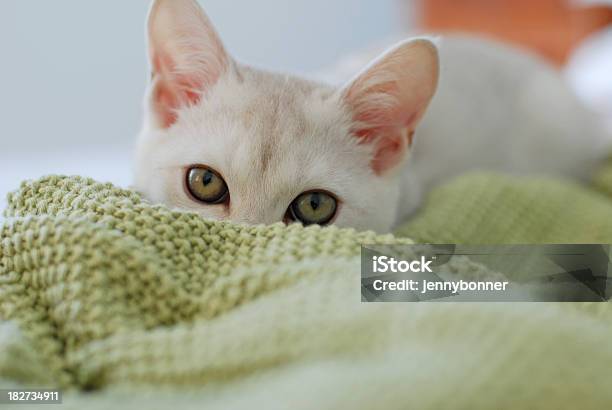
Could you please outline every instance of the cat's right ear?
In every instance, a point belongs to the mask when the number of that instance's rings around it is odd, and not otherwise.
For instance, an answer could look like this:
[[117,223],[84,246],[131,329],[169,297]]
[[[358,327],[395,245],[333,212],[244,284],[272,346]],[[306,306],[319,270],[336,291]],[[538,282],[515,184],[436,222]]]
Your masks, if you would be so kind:
[[364,70],[342,90],[342,98],[353,114],[353,127],[352,131],[362,144],[370,144],[373,148],[374,154],[371,165],[376,174],[382,175],[397,167],[402,161],[412,141],[412,136],[418,123],[423,116],[437,88],[439,69],[438,53],[435,44],[427,39],[421,38],[402,42],[380,57]]
[[150,95],[150,103],[154,118],[160,128],[167,128],[176,122],[178,110],[182,107],[197,104],[209,88],[216,83],[220,76],[226,72],[230,64],[230,60],[213,26],[201,8],[195,0],[155,0],[150,10],[147,24],[149,60],[152,72],[152,81]]

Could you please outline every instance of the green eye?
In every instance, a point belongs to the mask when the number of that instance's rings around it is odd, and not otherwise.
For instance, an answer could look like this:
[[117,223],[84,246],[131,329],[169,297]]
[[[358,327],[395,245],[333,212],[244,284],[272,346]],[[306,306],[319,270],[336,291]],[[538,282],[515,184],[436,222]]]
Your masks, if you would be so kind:
[[217,204],[225,201],[229,193],[227,185],[221,176],[217,172],[210,168],[203,166],[195,166],[188,169],[186,177],[187,188],[192,196],[199,201],[210,204]]
[[298,221],[306,225],[315,224],[324,225],[331,221],[335,215],[337,208],[337,200],[331,195],[322,191],[310,191],[301,194],[292,202],[289,208],[288,213],[291,219]]

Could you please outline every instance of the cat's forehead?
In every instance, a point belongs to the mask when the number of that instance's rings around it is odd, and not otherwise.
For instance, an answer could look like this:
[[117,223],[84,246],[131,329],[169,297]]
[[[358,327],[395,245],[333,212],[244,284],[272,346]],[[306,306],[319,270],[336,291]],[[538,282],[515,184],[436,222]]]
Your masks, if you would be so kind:
[[189,124],[186,128],[194,131],[189,150],[199,158],[195,161],[218,167],[234,191],[242,191],[245,197],[273,198],[294,195],[302,189],[323,188],[332,188],[341,176],[340,168],[348,172],[359,158],[350,135],[351,117],[341,103],[337,90],[332,87],[288,76],[246,69],[239,76],[222,79],[210,92],[203,103],[183,119]]
[[248,69],[243,69],[238,73],[222,81],[214,88],[201,108],[200,117],[195,121],[202,121],[202,126],[215,129],[214,134],[222,134],[227,154],[237,160],[246,161],[253,167],[264,170],[274,164],[279,164],[287,160],[307,159],[306,150],[315,152],[345,145],[351,122],[350,117],[341,103],[336,88],[289,76]]
[[224,107],[235,121],[239,121],[247,128],[254,129],[263,136],[289,134],[298,135],[312,132],[318,128],[336,123],[343,114],[336,91],[333,87],[291,76],[250,69],[243,68],[218,88],[215,102],[220,107]]

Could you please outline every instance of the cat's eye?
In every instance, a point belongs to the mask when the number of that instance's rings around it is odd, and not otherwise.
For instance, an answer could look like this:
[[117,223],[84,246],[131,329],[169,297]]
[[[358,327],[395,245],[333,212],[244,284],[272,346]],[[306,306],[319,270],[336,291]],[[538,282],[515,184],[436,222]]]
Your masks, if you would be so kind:
[[206,166],[195,166],[187,169],[186,180],[187,189],[192,196],[199,201],[210,204],[218,204],[223,202],[227,199],[229,191],[227,185],[218,172]]
[[288,219],[300,222],[305,225],[317,224],[324,225],[330,222],[334,218],[338,206],[336,198],[324,191],[309,191],[301,194],[292,202],[288,210]]

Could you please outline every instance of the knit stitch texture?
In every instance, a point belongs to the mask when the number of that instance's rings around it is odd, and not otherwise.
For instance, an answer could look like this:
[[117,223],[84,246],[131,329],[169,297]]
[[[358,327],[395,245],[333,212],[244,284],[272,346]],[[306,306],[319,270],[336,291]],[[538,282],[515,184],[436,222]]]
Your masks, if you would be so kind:
[[[412,243],[411,239],[343,229],[276,225],[251,227],[211,221],[145,202],[137,193],[84,178],[52,176],[25,183],[8,198],[7,221],[0,230],[0,386],[53,386],[65,389],[64,408],[287,408],[424,409],[607,408],[612,402],[612,377],[609,372],[612,311],[608,303],[574,304],[508,304],[451,303],[361,304],[359,246],[363,243]],[[435,191],[422,211],[397,232],[420,241],[447,243],[612,242],[612,168],[604,169],[592,187],[546,179],[522,179],[483,174],[465,176]],[[457,269],[468,275],[480,275],[482,268],[466,260]]]

